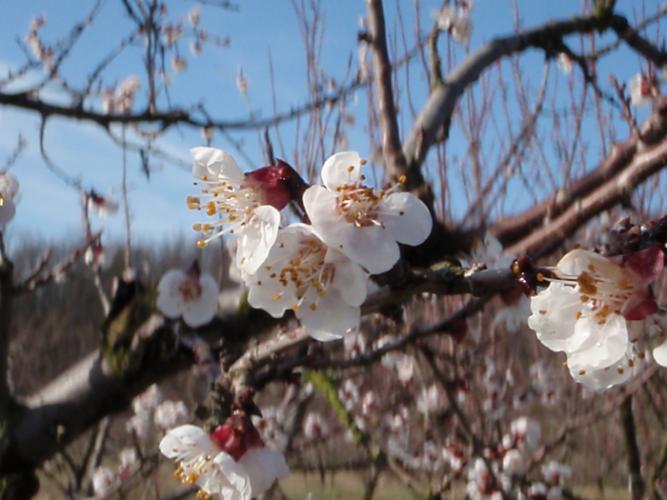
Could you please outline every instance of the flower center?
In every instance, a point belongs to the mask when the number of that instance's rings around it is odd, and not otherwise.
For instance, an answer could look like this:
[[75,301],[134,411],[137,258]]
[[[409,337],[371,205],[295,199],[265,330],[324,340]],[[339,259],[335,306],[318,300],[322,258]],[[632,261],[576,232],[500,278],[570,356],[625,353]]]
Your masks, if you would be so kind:
[[181,295],[186,302],[191,302],[197,300],[202,294],[203,290],[199,280],[198,276],[194,276],[188,275],[179,286],[178,290]]
[[[328,248],[318,238],[307,238],[301,242],[296,256],[290,259],[282,268],[273,270],[267,265],[267,270],[271,271],[270,278],[278,280],[282,286],[286,287],[290,284],[296,288],[296,294],[299,299],[291,308],[297,313],[307,296],[312,296],[311,290],[315,291],[315,299],[307,306],[312,310],[317,310],[317,298],[327,295],[326,289],[333,279],[335,274],[335,265],[325,262],[325,256]],[[273,298],[277,301],[282,298],[282,292],[277,292]]]
[[[603,325],[611,314],[621,314],[624,306],[633,296],[637,296],[641,291],[632,272],[610,261],[606,262],[590,263],[587,270],[582,272],[578,276],[560,277],[559,281],[578,287],[581,302],[591,309],[598,324]],[[576,318],[579,319],[583,314],[579,311]]]
[[[240,184],[233,183],[225,179],[209,180],[205,177],[200,180],[203,186],[201,196],[188,196],[187,201],[189,209],[200,210],[204,209],[209,216],[217,216],[217,220],[211,223],[198,223],[193,225],[193,230],[203,232],[204,238],[198,241],[198,246],[203,248],[213,239],[226,233],[233,233],[237,229],[246,225],[253,215],[255,209],[262,205],[261,193],[255,184],[247,181]],[[229,225],[226,229],[222,229],[224,225]]]
[[[374,189],[360,183],[356,183],[341,185],[336,188],[338,194],[337,199],[337,212],[345,218],[347,222],[354,224],[357,227],[366,227],[374,225],[384,227],[380,217],[381,213],[379,205],[388,195],[397,190],[400,184],[405,183],[405,176],[401,176],[397,182],[393,182],[386,184],[377,194]],[[364,181],[366,176],[361,175],[359,180]]]

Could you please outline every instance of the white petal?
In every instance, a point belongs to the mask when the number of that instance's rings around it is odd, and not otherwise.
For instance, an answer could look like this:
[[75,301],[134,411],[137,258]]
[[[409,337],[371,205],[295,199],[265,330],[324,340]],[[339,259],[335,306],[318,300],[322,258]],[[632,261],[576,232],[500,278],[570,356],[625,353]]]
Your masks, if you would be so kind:
[[311,185],[304,193],[302,198],[305,210],[315,230],[320,226],[325,230],[330,229],[329,224],[341,224],[346,223],[345,219],[337,212],[337,195],[333,192],[319,185]]
[[432,228],[432,217],[426,205],[417,197],[411,193],[401,192],[392,194],[382,201],[380,205],[381,214],[380,218],[394,239],[400,243],[408,245],[418,245],[425,241],[431,232]]
[[214,463],[219,466],[225,476],[231,487],[226,489],[223,489],[221,493],[224,498],[250,500],[253,495],[249,478],[242,464],[238,463],[228,453],[220,452],[214,459]]
[[282,317],[285,311],[295,305],[298,301],[294,287],[290,282],[287,286],[280,286],[279,281],[268,278],[268,272],[264,271],[260,271],[253,279],[254,279],[249,286],[248,303],[254,308],[263,309],[276,319]]
[[357,227],[346,221],[344,217],[336,212],[336,195],[319,186],[311,186],[304,194],[303,200],[306,211],[315,230],[325,243],[344,254],[352,260],[366,268],[372,274],[378,274],[389,270],[398,261],[400,254],[398,246],[389,231],[381,227],[375,226]]
[[569,354],[568,359],[574,364],[595,369],[605,368],[619,361],[626,353],[628,349],[628,333],[625,319],[621,315],[612,314],[607,319],[604,324],[600,325],[595,318],[581,318],[575,325],[575,333],[571,339],[573,343],[579,344],[577,349]]
[[321,176],[324,185],[330,190],[334,190],[341,185],[352,184],[358,181],[361,174],[361,158],[357,152],[349,151],[351,152],[340,152],[333,155],[326,160],[322,168]]
[[[360,319],[360,309],[349,305],[341,298],[337,291],[331,289],[325,296],[316,298],[316,294],[310,294],[303,302],[302,306],[296,314],[309,334],[314,338],[324,340],[332,340],[341,336],[350,329],[358,326]],[[314,310],[309,306],[313,303],[317,303]]]
[[664,367],[667,366],[667,341],[661,344],[653,349],[652,353],[655,360],[658,364]]
[[324,261],[335,264],[335,271],[333,280],[331,284],[333,288],[337,289],[345,302],[352,306],[361,306],[366,298],[368,286],[368,275],[361,266],[351,261],[343,254],[333,249],[329,248]]
[[244,468],[250,480],[252,495],[257,496],[268,490],[276,480],[285,477],[289,474],[289,469],[282,453],[263,447],[249,449],[240,459],[240,463]]
[[568,357],[568,367],[573,378],[577,382],[583,384],[586,388],[596,391],[602,391],[618,384],[624,383],[635,374],[635,370],[631,369],[628,364],[628,354],[616,363],[610,366],[599,369],[594,369],[588,366],[580,365],[575,362],[571,362]]
[[183,309],[183,319],[186,324],[194,328],[204,325],[212,320],[217,310],[219,289],[213,277],[208,274],[202,274],[200,277],[200,284],[202,288],[202,293],[200,297],[193,301],[185,301]]
[[236,264],[242,271],[253,275],[257,270],[259,266],[263,264],[276,240],[280,223],[280,214],[276,208],[268,205],[264,205],[255,209],[252,217],[244,229],[238,232]]
[[209,453],[215,449],[207,433],[202,429],[193,425],[182,425],[171,430],[164,436],[159,445],[159,449],[166,457],[179,459],[197,455]]
[[179,288],[185,278],[185,273],[177,269],[173,269],[166,272],[162,277],[158,285],[158,295],[156,305],[159,311],[169,318],[174,319],[180,316],[183,310],[184,300]]
[[536,331],[538,339],[548,348],[555,351],[567,350],[570,345],[568,341],[574,333],[574,324],[577,320],[577,313],[581,311],[581,304],[579,296],[573,288],[554,281],[547,289],[530,298],[532,315],[528,319],[528,326]]
[[[227,179],[237,184],[243,183],[245,176],[238,166],[235,160],[230,154],[223,150],[207,147],[197,147],[190,150],[195,160],[195,162],[208,169],[209,175],[219,178]],[[201,166],[197,168],[193,167],[193,176],[197,173],[201,172]]]

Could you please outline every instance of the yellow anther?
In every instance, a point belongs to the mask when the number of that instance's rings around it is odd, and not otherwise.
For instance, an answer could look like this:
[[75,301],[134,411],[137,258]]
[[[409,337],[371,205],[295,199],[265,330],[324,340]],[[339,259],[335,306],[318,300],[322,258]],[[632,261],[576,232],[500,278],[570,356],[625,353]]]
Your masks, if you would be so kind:
[[272,297],[273,301],[278,301],[282,298],[283,294],[282,292],[276,292]]
[[398,179],[398,182],[401,184],[405,184],[407,180],[407,177],[405,175],[401,175]]
[[202,224],[198,223],[194,223],[192,227],[194,231],[201,231],[202,229]]
[[349,165],[351,166],[348,166],[347,170],[350,174],[354,169],[355,168],[354,165]]
[[201,249],[205,248],[207,245],[207,241],[205,240],[201,240],[201,239],[197,241],[197,247]]

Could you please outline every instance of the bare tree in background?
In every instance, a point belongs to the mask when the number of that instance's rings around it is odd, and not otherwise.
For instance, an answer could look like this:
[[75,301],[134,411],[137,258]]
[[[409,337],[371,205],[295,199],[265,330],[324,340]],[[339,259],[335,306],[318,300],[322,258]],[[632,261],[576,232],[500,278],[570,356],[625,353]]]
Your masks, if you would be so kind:
[[[287,103],[275,92],[273,63],[269,59],[265,92],[272,92],[274,109],[254,112],[251,89],[241,70],[236,78],[240,96],[248,104],[248,118],[218,116],[197,100],[175,103],[170,94],[169,78],[193,65],[204,46],[226,47],[228,38],[209,31],[199,9],[243,10],[243,3],[205,2],[180,19],[158,0],[96,0],[78,24],[54,42],[43,39],[44,18],[36,18],[27,33],[18,33],[26,60],[0,79],[0,105],[36,114],[40,118],[39,149],[45,165],[82,200],[82,237],[74,250],[54,258],[49,249],[29,259],[7,252],[8,242],[0,240],[0,488],[4,498],[29,498],[39,491],[38,475],[69,499],[96,495],[93,478],[103,463],[116,463],[111,435],[120,434],[138,452],[138,464],[105,494],[177,499],[193,492],[162,480],[158,447],[115,428],[136,397],[152,385],[176,377],[201,381],[191,417],[212,427],[224,421],[238,405],[273,407],[271,430],[284,436],[281,446],[293,471],[327,474],[348,469],[362,474],[365,498],[371,498],[386,475],[420,498],[509,498],[519,490],[532,498],[584,495],[571,485],[619,485],[608,475],[627,476],[631,498],[663,498],[667,471],[664,371],[648,359],[628,382],[600,394],[588,393],[572,381],[560,355],[544,350],[527,325],[529,297],[544,287],[560,257],[575,246],[626,257],[667,243],[664,168],[667,164],[667,100],[659,91],[667,58],[662,31],[667,8],[643,6],[632,20],[610,0],[584,1],[580,13],[535,26],[522,25],[520,5],[514,6],[514,31],[477,45],[470,43],[471,11],[486,9],[467,0],[447,1],[430,17],[419,2],[366,0],[367,11],[358,33],[358,56],[331,71],[321,65],[321,48],[328,35],[319,1],[292,0],[304,46],[308,94],[302,103]],[[148,176],[158,162],[182,164],[160,144],[166,133],[180,127],[200,130],[206,143],[220,145],[256,168],[285,159],[306,182],[318,183],[320,167],[332,153],[349,149],[368,150],[368,179],[379,186],[401,178],[401,187],[422,199],[433,217],[433,231],[421,246],[401,248],[401,259],[391,270],[373,277],[373,291],[361,307],[361,327],[340,341],[317,343],[291,313],[278,320],[248,305],[246,292],[229,276],[230,259],[225,250],[208,258],[221,288],[220,308],[214,320],[196,328],[164,316],[156,307],[156,279],[140,267],[141,258],[175,264],[163,256],[145,256],[133,243],[126,170],[140,166]],[[35,341],[44,325],[27,308],[58,287],[73,294],[85,255],[88,266],[83,276],[90,293],[77,296],[101,329],[90,352],[27,393],[12,383],[12,347]],[[56,118],[97,125],[122,150],[123,197],[119,205],[71,174],[49,155],[49,130]],[[123,25],[83,82],[70,80],[63,67],[113,1],[124,7]],[[103,268],[103,231],[90,217],[93,210],[115,210],[121,205],[126,226],[122,265]],[[624,50],[633,52],[643,68],[630,85],[627,74],[604,75],[598,67]],[[129,54],[141,61],[143,74],[115,83],[106,77],[110,64]],[[568,486],[563,473],[543,469],[550,461],[568,462],[576,473]],[[3,168],[3,176],[19,165],[25,143],[17,136],[17,149]],[[353,126],[364,121],[367,144],[349,144]],[[242,137],[260,142],[264,159],[251,157]],[[543,432],[534,444],[525,414],[540,422]],[[663,305],[663,277],[653,287],[658,308]],[[303,217],[302,200],[293,198],[291,218]],[[401,10],[414,9],[415,26],[405,24]],[[521,465],[507,457],[522,449]],[[386,10],[395,12],[396,25],[388,24]],[[526,59],[540,57],[528,74]],[[212,255],[218,247],[212,244],[201,256]],[[281,484],[266,493],[280,497]],[[26,74],[41,76],[26,86]]]

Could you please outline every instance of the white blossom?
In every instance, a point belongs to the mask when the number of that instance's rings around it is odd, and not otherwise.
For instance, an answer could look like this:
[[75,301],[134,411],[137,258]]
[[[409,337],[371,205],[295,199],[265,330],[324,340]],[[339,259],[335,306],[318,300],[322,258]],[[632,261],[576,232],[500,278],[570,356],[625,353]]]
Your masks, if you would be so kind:
[[155,408],[162,400],[162,395],[160,390],[156,384],[151,384],[147,389],[132,400],[132,408],[135,414],[147,413],[155,409]]
[[219,495],[223,498],[247,500],[260,495],[269,488],[275,480],[286,476],[289,471],[282,453],[264,447],[261,442],[254,446],[238,451],[238,460],[223,450],[222,441],[215,438],[216,430],[210,435],[200,428],[192,425],[186,425],[170,430],[161,441],[159,448],[164,455],[178,462],[177,476],[186,484],[196,485],[207,495]]
[[193,209],[204,209],[209,216],[218,216],[217,220],[212,223],[197,224],[193,227],[205,235],[204,239],[199,240],[198,245],[202,248],[213,239],[226,234],[234,234],[237,238],[236,265],[243,271],[250,274],[255,273],[268,255],[276,239],[280,222],[280,215],[278,209],[266,203],[265,196],[259,184],[243,174],[233,157],[223,150],[205,147],[200,147],[190,150],[195,160],[192,172],[202,185],[202,195],[188,197],[188,206]]
[[658,96],[659,92],[653,81],[647,76],[641,73],[637,73],[630,82],[630,94],[631,102],[633,105],[638,107],[651,102],[654,98]]
[[365,163],[356,152],[343,152],[332,155],[323,165],[321,176],[324,186],[314,185],[307,189],[303,196],[304,207],[315,230],[328,245],[341,252],[373,274],[386,272],[398,261],[400,254],[398,243],[415,246],[422,243],[431,233],[432,218],[425,204],[411,193],[397,192],[400,183],[390,183],[378,191],[364,185],[365,177],[360,171]]
[[146,440],[151,429],[151,423],[150,414],[146,413],[141,413],[131,416],[126,423],[126,431],[134,435],[140,441],[144,441]]
[[318,340],[325,341],[339,338],[350,329],[358,326],[360,319],[360,307],[366,297],[366,282],[369,276],[361,267],[333,248],[328,247],[308,225],[297,223],[280,230],[267,258],[254,275],[247,276],[246,283],[249,288],[248,302],[253,307],[263,309],[276,318],[283,316],[287,309],[292,309],[310,336]]
[[137,469],[139,465],[139,459],[136,448],[132,447],[127,447],[122,449],[119,455],[118,477],[122,480],[128,479]]
[[470,7],[453,7],[449,5],[445,5],[439,10],[433,11],[432,16],[436,21],[440,30],[448,32],[456,41],[462,44],[468,44],[472,31],[472,24],[470,20]]
[[417,408],[419,412],[425,415],[432,414],[441,409],[444,403],[443,396],[437,385],[433,384],[427,388],[423,388],[417,399]]
[[[611,375],[615,371],[624,378],[632,364],[630,360],[632,355],[628,327],[628,322],[640,320],[657,310],[648,286],[664,268],[662,251],[655,246],[627,258],[622,265],[595,253],[580,249],[572,250],[560,260],[555,271],[557,276],[547,288],[531,299],[532,314],[528,319],[529,326],[536,331],[538,339],[548,348],[555,351],[563,351],[567,354],[569,371],[581,382],[596,390],[603,389],[621,381],[618,377],[596,376],[600,374]],[[586,376],[594,372],[595,377]]]
[[184,322],[189,326],[194,328],[206,324],[212,320],[217,310],[219,289],[215,279],[207,273],[200,273],[198,269],[192,269],[186,272],[178,269],[173,269],[165,272],[158,285],[157,307],[166,317],[174,319],[182,316]]
[[522,475],[525,471],[526,463],[523,454],[519,450],[515,449],[510,449],[505,453],[503,457],[502,464],[503,471],[507,474],[511,476],[518,476]]
[[93,474],[92,481],[93,490],[96,496],[101,497],[105,497],[111,493],[115,485],[116,481],[115,475],[112,470],[105,466],[101,466],[96,468]]
[[564,479],[566,479],[570,477],[572,473],[571,467],[556,461],[551,461],[541,466],[541,470],[542,474],[547,484],[554,485],[562,485]]
[[198,25],[201,19],[201,9],[199,4],[195,4],[190,10],[188,13],[188,19],[190,23],[193,27]]
[[188,419],[188,411],[186,405],[181,401],[165,400],[156,407],[154,413],[154,423],[160,428],[166,430],[173,428],[178,425],[182,424]]
[[520,417],[511,422],[510,433],[513,439],[514,446],[527,453],[533,453],[539,448],[541,440],[541,426],[537,421],[524,416],[525,417]]
[[557,65],[560,70],[565,74],[569,75],[572,70],[572,59],[568,54],[564,52],[559,52],[557,60]]

